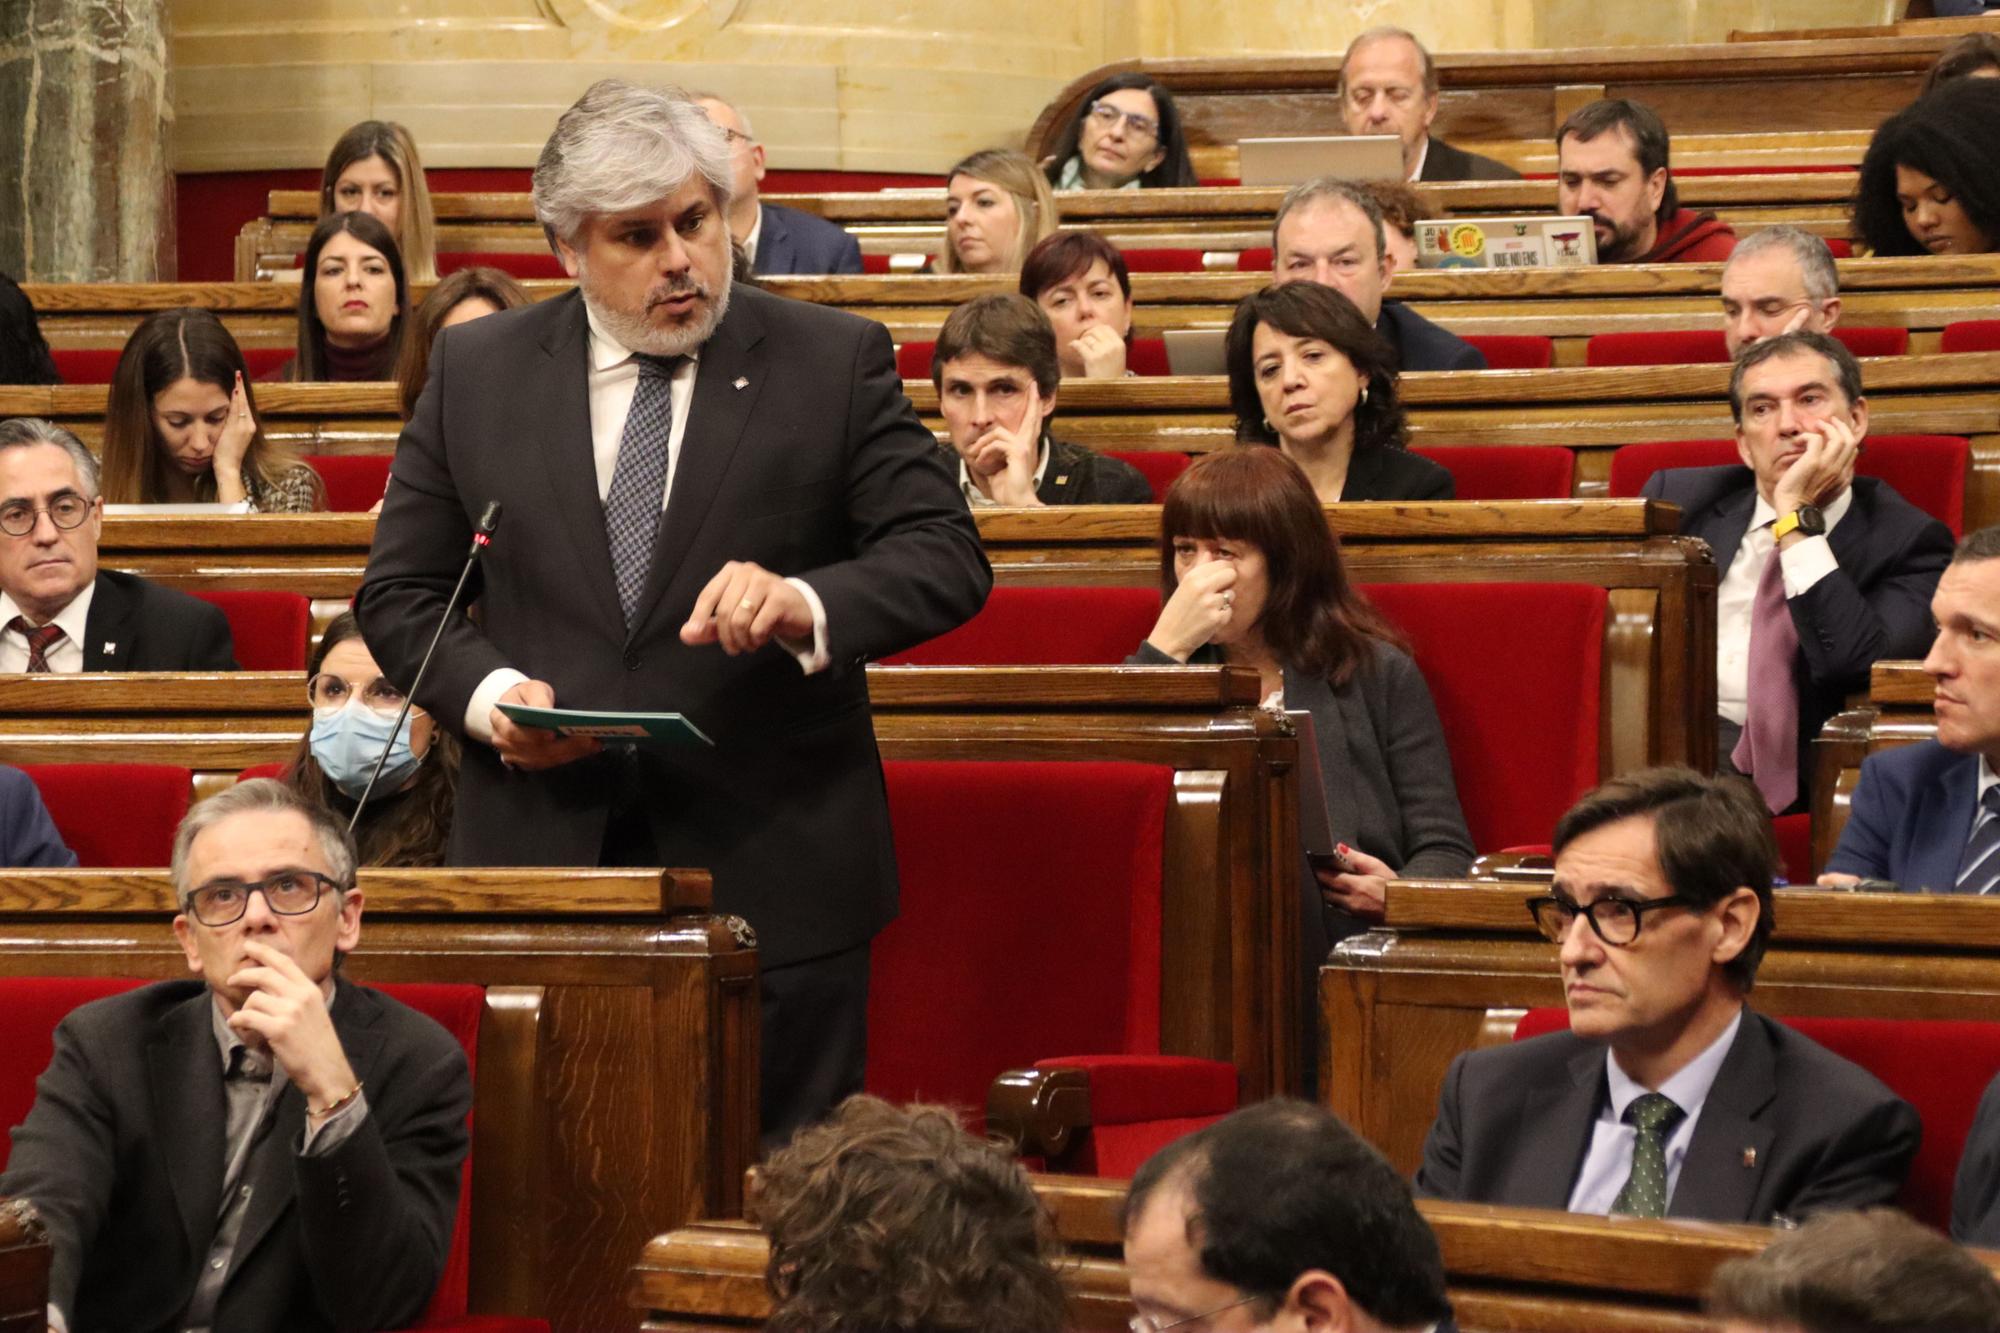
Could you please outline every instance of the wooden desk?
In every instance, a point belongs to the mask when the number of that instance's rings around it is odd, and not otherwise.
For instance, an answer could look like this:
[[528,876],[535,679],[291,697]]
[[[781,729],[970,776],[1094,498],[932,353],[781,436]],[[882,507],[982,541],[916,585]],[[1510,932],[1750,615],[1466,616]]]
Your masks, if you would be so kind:
[[[711,915],[706,873],[622,871],[362,871],[358,883],[367,896],[364,940],[346,968],[358,982],[457,982],[488,988],[477,1079],[482,1090],[473,1151],[472,1309],[546,1315],[560,1333],[586,1333],[618,1323],[617,1279],[631,1250],[664,1224],[738,1209],[742,1176],[758,1146],[756,953],[740,924]],[[186,976],[186,960],[166,926],[175,898],[164,872],[14,872],[0,879],[0,974],[15,976],[112,976],[160,979]]]
[[51,1253],[46,1232],[27,1201],[0,1198],[0,1333],[45,1333]]

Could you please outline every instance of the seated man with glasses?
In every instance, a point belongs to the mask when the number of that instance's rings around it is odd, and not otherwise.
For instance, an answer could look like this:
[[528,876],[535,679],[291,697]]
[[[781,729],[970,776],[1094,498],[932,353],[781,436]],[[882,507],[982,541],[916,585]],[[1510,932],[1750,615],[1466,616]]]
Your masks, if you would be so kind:
[[32,1201],[52,1238],[49,1326],[71,1333],[166,1329],[399,1329],[420,1315],[442,1274],[456,1212],[472,1091],[461,1045],[434,1021],[375,991],[338,979],[339,960],[358,943],[363,905],[344,828],[275,781],[252,779],[195,805],[176,834],[171,871],[181,910],[171,923],[196,979],[157,983],[77,1008],[56,1029],[53,1057],[25,1122],[16,1130],[0,1194]]
[[1664,768],[1629,773],[1588,792],[1559,822],[1553,840],[1555,872],[1551,893],[1529,900],[1529,910],[1558,953],[1571,1030],[1458,1056],[1446,1077],[1416,1182],[1419,1194],[1459,1201],[1546,1207],[1578,1212],[1757,1223],[1894,1201],[1918,1147],[1920,1127],[1915,1111],[1866,1071],[1744,1005],[1772,930],[1772,874],[1777,858],[1767,813],[1744,781]]
[[1830,333],[1838,322],[1841,306],[1835,260],[1825,240],[1794,225],[1781,224],[1761,229],[1739,242],[1722,269],[1720,293],[1727,349],[1732,359],[1762,339],[1797,331]]
[[97,460],[68,430],[36,417],[0,420],[0,672],[169,671],[235,671],[231,633],[222,612],[211,604],[126,573],[99,569],[97,556],[103,521]]

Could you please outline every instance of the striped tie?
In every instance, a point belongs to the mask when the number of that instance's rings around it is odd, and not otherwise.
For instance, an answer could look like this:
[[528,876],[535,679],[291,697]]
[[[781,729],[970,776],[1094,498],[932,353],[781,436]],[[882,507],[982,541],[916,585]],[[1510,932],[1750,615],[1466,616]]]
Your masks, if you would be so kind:
[[27,671],[31,673],[49,673],[51,669],[46,657],[47,650],[57,641],[64,637],[64,630],[52,621],[40,627],[31,626],[24,617],[17,616],[8,623],[9,629],[22,635],[26,641],[28,652]]
[[1982,798],[1980,815],[1966,846],[1956,884],[1956,893],[1982,895],[1991,893],[2000,883],[2000,857],[1994,854],[2000,850],[2000,785],[1987,788]]
[[1686,1113],[1676,1103],[1661,1093],[1647,1093],[1635,1099],[1626,1109],[1623,1119],[1635,1127],[1632,1163],[1628,1180],[1612,1204],[1612,1213],[1640,1217],[1659,1218],[1665,1215],[1668,1193],[1668,1176],[1665,1158],[1665,1140]]

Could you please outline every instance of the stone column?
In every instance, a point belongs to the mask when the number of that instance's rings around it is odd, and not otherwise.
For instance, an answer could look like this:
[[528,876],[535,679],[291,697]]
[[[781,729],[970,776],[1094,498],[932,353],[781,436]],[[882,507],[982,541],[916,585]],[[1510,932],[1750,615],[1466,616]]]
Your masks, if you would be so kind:
[[0,0],[0,270],[27,282],[136,282],[170,280],[175,273],[174,196],[171,159],[167,0]]

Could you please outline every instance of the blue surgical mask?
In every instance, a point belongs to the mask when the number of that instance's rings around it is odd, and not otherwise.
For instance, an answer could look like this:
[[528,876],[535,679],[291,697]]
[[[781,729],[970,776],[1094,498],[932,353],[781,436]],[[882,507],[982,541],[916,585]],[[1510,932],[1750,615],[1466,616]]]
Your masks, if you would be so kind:
[[359,800],[386,745],[390,752],[376,786],[378,793],[398,790],[423,762],[411,749],[411,719],[406,716],[390,743],[395,717],[352,702],[329,715],[316,715],[310,733],[310,752],[328,779],[351,799]]

